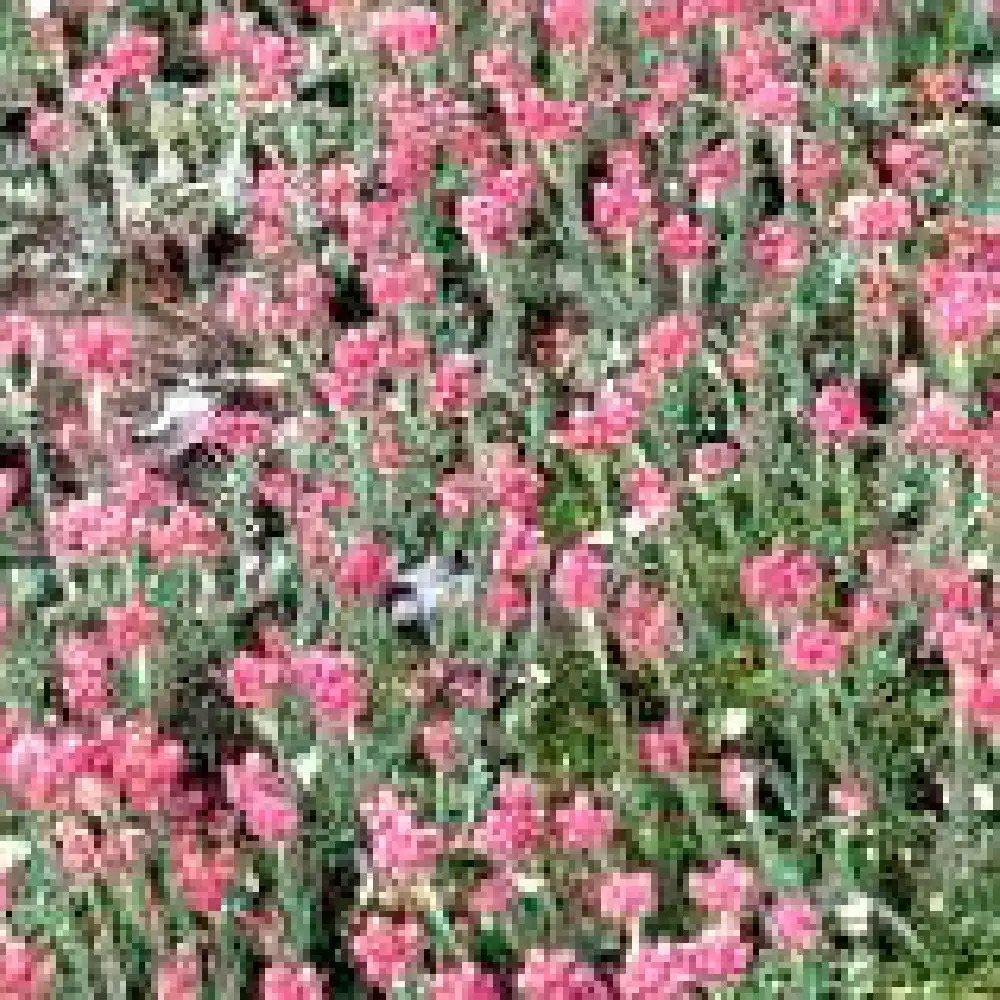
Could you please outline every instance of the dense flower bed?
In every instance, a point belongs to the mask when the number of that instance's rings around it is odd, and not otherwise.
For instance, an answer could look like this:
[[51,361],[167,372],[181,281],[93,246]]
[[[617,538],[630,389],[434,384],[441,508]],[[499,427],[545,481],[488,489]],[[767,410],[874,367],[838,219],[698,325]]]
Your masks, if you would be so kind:
[[568,1000],[995,995],[997,834],[993,771],[1000,724],[1000,630],[993,582],[998,536],[1000,233],[996,24],[982,0],[494,0],[372,7],[353,0],[254,0],[231,10],[193,0],[58,0],[33,4],[3,26],[0,353],[4,384],[0,449],[0,802],[0,998],[313,999],[368,995],[455,1000]]

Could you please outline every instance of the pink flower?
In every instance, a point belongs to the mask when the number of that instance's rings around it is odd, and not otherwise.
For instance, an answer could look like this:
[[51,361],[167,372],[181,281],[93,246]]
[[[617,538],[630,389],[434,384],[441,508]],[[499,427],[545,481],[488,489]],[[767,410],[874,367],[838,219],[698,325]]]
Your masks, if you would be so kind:
[[228,689],[233,700],[239,707],[265,709],[274,707],[280,696],[281,688],[290,680],[290,665],[286,658],[248,653],[240,653],[234,657],[227,674]]
[[745,602],[755,608],[774,611],[801,608],[811,600],[819,590],[822,580],[820,565],[815,555],[807,550],[799,551],[778,547],[769,552],[746,558],[741,569],[741,588]]
[[429,993],[429,1000],[499,1000],[499,993],[494,977],[469,960],[457,965],[445,968],[435,974],[431,979]]
[[455,472],[442,477],[435,491],[439,513],[447,520],[461,520],[471,517],[479,509],[482,499],[482,486],[477,476],[469,472]]
[[741,103],[776,77],[780,70],[781,54],[774,39],[758,29],[745,30],[741,28],[738,46],[720,56],[723,90],[726,100],[735,103]]
[[629,507],[645,521],[658,521],[672,505],[675,498],[662,472],[653,466],[639,465],[628,470],[621,484],[622,495]]
[[40,347],[44,335],[44,331],[40,321],[31,314],[16,310],[8,310],[0,314],[0,358],[7,361],[19,354],[31,355]]
[[615,824],[615,816],[612,810],[599,808],[595,805],[591,796],[583,792],[577,792],[571,804],[557,809],[553,813],[553,827],[556,840],[561,850],[569,852],[602,850],[607,846],[613,836]]
[[299,825],[299,815],[290,791],[283,779],[260,753],[250,752],[237,764],[228,764],[223,767],[227,796],[237,809],[243,813],[249,833],[268,844],[274,844],[287,840],[294,835]]
[[513,862],[530,855],[540,844],[544,830],[544,813],[538,799],[537,789],[529,779],[515,776],[508,776],[501,780],[494,797],[494,803],[475,830],[473,837],[477,849],[496,862]]
[[590,40],[593,27],[593,17],[590,0],[545,0],[543,7],[543,22],[548,36],[552,43],[558,46],[575,46],[584,45]]
[[110,316],[90,316],[69,326],[63,331],[58,362],[72,375],[85,380],[95,378],[114,379],[128,374],[132,364],[132,328],[129,322],[121,318]]
[[516,516],[507,515],[504,519],[492,555],[492,565],[495,573],[508,577],[523,577],[536,570],[542,569],[548,564],[548,548],[545,544],[542,531],[534,524],[523,520]]
[[660,375],[679,370],[701,349],[703,334],[701,324],[696,315],[684,313],[672,313],[657,319],[640,340],[638,355],[639,364]]
[[344,651],[326,650],[308,650],[291,653],[288,666],[290,676],[304,692],[322,729],[334,733],[350,733],[367,710],[369,694],[367,680],[353,654]]
[[723,858],[704,870],[690,872],[688,879],[689,894],[697,906],[709,913],[725,915],[738,914],[752,905],[757,895],[757,883],[754,871],[735,859]]
[[76,714],[95,717],[106,711],[110,703],[110,672],[108,662],[108,651],[100,637],[85,637],[75,636],[66,639],[60,644],[59,657],[63,670],[63,689],[69,709]]
[[554,997],[564,1000],[608,1000],[610,992],[591,967],[580,959],[569,949],[532,948],[527,954],[517,978],[517,988],[526,1000],[550,1000]]
[[67,152],[71,146],[75,131],[72,121],[65,113],[36,108],[31,113],[27,126],[29,143],[35,151],[46,154]]
[[869,794],[862,784],[856,780],[848,779],[833,787],[830,791],[830,801],[833,808],[840,816],[853,819],[865,814],[871,807],[871,800]]
[[639,759],[643,766],[654,773],[664,777],[685,773],[690,769],[691,748],[686,734],[680,722],[665,720],[657,725],[645,728],[640,733],[638,739],[638,749]]
[[56,965],[51,956],[39,946],[19,937],[7,936],[0,943],[0,997],[16,1000],[46,1000],[50,995]]
[[616,978],[619,996],[634,997],[638,1000],[687,1000],[695,983],[690,956],[690,947],[665,940],[661,940],[651,943],[641,943],[627,954]]
[[797,276],[807,264],[809,255],[808,246],[804,235],[801,230],[795,223],[780,219],[772,219],[761,224],[751,235],[749,253],[753,262],[762,272],[773,277],[788,278]]
[[137,29],[128,29],[110,40],[105,52],[104,61],[112,75],[119,80],[138,80],[147,79],[154,75],[160,57],[162,42],[158,35]]
[[741,450],[737,444],[723,441],[707,443],[698,447],[691,453],[691,481],[698,483],[705,483],[719,478],[736,467],[741,459]]
[[585,103],[571,100],[547,99],[542,92],[535,87],[525,91],[513,93],[507,92],[500,96],[500,103],[505,115],[508,130],[513,138],[544,143],[564,142],[573,138],[583,130],[587,108]]
[[131,656],[143,648],[150,648],[158,643],[160,635],[160,620],[158,612],[149,606],[141,595],[136,595],[125,606],[113,606],[105,609],[105,639],[107,648],[112,656],[118,658]]
[[901,435],[903,442],[911,447],[927,452],[946,452],[961,453],[967,446],[972,436],[971,424],[958,399],[942,390],[934,389],[927,398],[918,402]]
[[145,714],[118,724],[108,731],[105,747],[110,755],[110,767],[111,777],[134,809],[147,813],[153,813],[162,810],[176,790],[184,760],[183,746],[174,739],[166,737],[158,726]]
[[180,949],[172,955],[160,961],[157,967],[155,981],[155,1000],[198,1000],[201,985],[200,964],[193,949]]
[[655,877],[652,872],[646,871],[623,872],[619,871],[603,872],[599,877],[597,894],[600,913],[604,918],[615,921],[634,922],[655,911],[657,904],[657,890]]
[[105,61],[101,60],[90,63],[83,68],[76,84],[71,91],[71,97],[73,101],[83,104],[97,106],[107,104],[113,94],[119,78],[112,68]]
[[797,673],[814,674],[832,672],[842,667],[846,648],[846,636],[827,623],[821,622],[814,625],[802,625],[795,628],[783,645],[783,658],[786,666]]
[[840,0],[835,4],[829,4],[822,0],[799,0],[793,7],[805,21],[808,30],[821,38],[838,40],[845,35],[861,32],[874,26],[879,20],[883,6],[882,0]]
[[282,962],[269,965],[263,972],[261,987],[261,1000],[323,1000],[324,994],[323,979],[312,965],[302,963]]
[[831,187],[841,170],[841,155],[839,147],[831,143],[824,143],[817,140],[805,139],[797,145],[793,159],[785,168],[784,182],[791,196],[807,200],[815,200]]
[[420,822],[411,806],[403,801],[391,787],[383,786],[369,799],[361,803],[361,812],[367,828],[369,848],[374,869],[385,878],[404,881],[433,873],[444,847],[444,835],[438,827]]
[[46,533],[49,550],[55,557],[62,559],[75,559],[79,557],[100,558],[127,555],[144,540],[148,526],[146,521],[122,504],[107,504],[84,499],[71,501],[62,507],[51,512]]
[[148,545],[151,554],[158,563],[165,565],[184,560],[210,560],[220,557],[224,549],[224,540],[218,528],[210,516],[195,508],[182,504],[172,509],[166,525],[154,525],[150,528]]
[[695,186],[699,201],[712,201],[739,182],[740,176],[740,154],[736,143],[727,141],[714,148],[705,149],[696,154],[688,164],[687,175],[689,182]]
[[495,628],[509,628],[525,618],[530,610],[530,600],[523,587],[514,581],[504,576],[494,576],[490,579],[484,598],[484,609],[488,622]]
[[592,406],[581,406],[571,413],[552,432],[552,440],[563,447],[576,452],[606,452],[623,446],[631,441],[641,422],[642,415],[634,393],[608,386],[598,392]]
[[364,978],[369,985],[387,992],[406,981],[407,977],[421,964],[426,944],[426,938],[421,924],[410,916],[402,922],[394,922],[381,914],[371,913],[366,915],[361,929],[352,935],[350,943],[351,952]]
[[746,972],[753,957],[753,946],[741,939],[739,931],[724,921],[718,926],[709,928],[701,933],[697,939],[690,944],[688,953],[690,974],[694,981],[707,988],[717,984],[732,984],[738,982]]
[[210,852],[201,847],[194,836],[182,832],[173,835],[170,842],[171,874],[187,906],[195,912],[207,915],[221,912],[225,898],[234,880],[236,873],[236,857],[234,849],[229,846]]
[[605,586],[608,567],[604,558],[597,549],[585,542],[581,542],[563,552],[560,556],[551,583],[553,591],[562,607],[568,611],[597,610],[603,606],[605,599]]
[[920,141],[900,138],[894,138],[887,141],[882,151],[882,161],[890,175],[892,184],[902,189],[912,189],[924,181],[932,179],[941,168],[941,160],[938,154]]
[[714,234],[709,226],[685,212],[675,212],[668,216],[658,234],[658,247],[661,255],[666,263],[678,267],[687,267],[692,266],[706,259],[714,245]]
[[369,262],[365,272],[365,279],[369,295],[373,303],[381,309],[391,311],[407,305],[426,304],[433,302],[436,292],[435,277],[425,257],[417,252],[404,255],[387,256]]
[[883,243],[901,239],[911,231],[914,224],[913,211],[910,199],[893,191],[885,191],[876,196],[856,194],[848,198],[843,207],[843,212],[848,235],[856,242],[864,244]]
[[809,418],[809,422],[814,432],[821,441],[834,443],[845,443],[863,434],[867,428],[862,412],[861,396],[856,386],[848,383],[828,383],[822,388],[813,405]]
[[756,89],[746,96],[742,104],[744,112],[748,117],[762,121],[770,125],[790,125],[795,123],[799,116],[801,100],[801,85],[794,81],[788,81],[775,78],[768,78]]
[[630,581],[626,586],[613,616],[612,628],[627,660],[634,663],[655,660],[666,655],[667,651],[678,642],[679,634],[679,624],[676,610],[659,592],[636,581]]
[[782,897],[775,901],[768,911],[767,918],[772,939],[777,947],[784,951],[793,952],[809,951],[816,947],[821,933],[821,924],[819,915],[811,902],[803,896],[792,895]]
[[475,358],[463,353],[456,353],[445,357],[440,360],[432,376],[429,399],[429,406],[432,412],[456,415],[466,414],[479,402],[482,393],[481,380]]
[[469,912],[480,917],[502,913],[510,907],[516,895],[516,888],[512,875],[505,870],[497,874],[488,877],[476,884],[467,901],[467,907]]
[[248,47],[248,33],[243,29],[235,16],[228,13],[209,14],[197,29],[197,37],[200,50],[204,58],[211,62],[232,62],[242,58]]
[[400,9],[375,11],[371,18],[372,35],[376,42],[397,56],[429,56],[437,50],[441,43],[441,31],[436,12],[430,7],[413,6]]
[[366,599],[377,598],[391,582],[395,571],[395,560],[391,552],[382,544],[369,537],[364,537],[354,541],[339,559],[336,572],[336,584],[339,592],[354,599]]

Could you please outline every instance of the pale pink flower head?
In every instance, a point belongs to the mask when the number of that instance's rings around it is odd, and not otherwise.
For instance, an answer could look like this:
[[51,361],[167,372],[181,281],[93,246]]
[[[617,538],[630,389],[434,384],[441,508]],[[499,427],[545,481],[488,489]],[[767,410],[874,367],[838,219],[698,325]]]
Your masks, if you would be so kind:
[[814,402],[809,417],[809,423],[817,438],[824,442],[842,444],[855,439],[864,433],[867,427],[862,410],[862,404],[860,392],[854,384],[843,382],[831,382],[823,386]]
[[232,62],[242,58],[247,49],[248,35],[235,16],[224,12],[209,14],[199,26],[196,33],[200,52],[205,59],[211,62]]
[[639,428],[642,416],[635,393],[626,388],[622,389],[607,384],[597,392],[592,404],[581,403],[553,428],[551,439],[562,447],[575,452],[601,453],[611,451],[627,444]]
[[822,39],[838,40],[844,36],[864,31],[877,25],[882,15],[885,5],[884,0],[840,0],[832,5],[824,0],[801,0],[792,7],[804,20],[808,30]]
[[615,816],[613,810],[601,808],[594,803],[592,796],[579,790],[570,804],[554,810],[552,821],[555,840],[560,849],[568,852],[589,851],[598,851],[607,847],[614,833],[615,825]]
[[483,500],[483,485],[475,474],[467,471],[458,471],[445,475],[440,481],[435,492],[439,512],[444,519],[458,521],[471,517],[479,508]]
[[393,554],[381,543],[370,537],[363,537],[354,541],[343,554],[338,562],[335,579],[338,590],[346,596],[356,599],[367,599],[376,598],[385,591],[394,576],[396,564]]
[[371,16],[371,33],[376,42],[395,56],[406,57],[426,57],[436,52],[440,46],[442,38],[442,30],[436,13],[431,7],[415,5],[399,9],[385,9],[377,11]]
[[44,334],[44,329],[39,319],[29,313],[18,310],[7,310],[0,314],[0,357],[6,361],[20,354],[32,354],[37,344],[40,347]]
[[111,606],[105,609],[104,617],[105,621],[104,629],[106,644],[111,655],[117,658],[130,656],[142,649],[150,649],[158,643],[160,636],[160,618],[158,612],[147,604],[141,594],[137,594],[124,606]]
[[628,952],[616,979],[619,995],[623,997],[634,997],[640,1000],[684,1000],[691,995],[692,988],[696,985],[690,945],[676,943],[663,938],[652,943],[642,942]]
[[361,928],[351,935],[350,948],[355,962],[368,985],[387,992],[404,983],[421,965],[427,943],[422,924],[411,916],[398,923],[381,914],[371,913],[365,915]]
[[748,94],[742,103],[743,112],[750,118],[761,121],[769,125],[793,125],[799,117],[802,98],[801,85],[797,82],[772,77],[765,80],[759,87]]
[[299,825],[299,814],[290,790],[285,781],[264,756],[257,752],[250,752],[237,764],[223,765],[227,797],[243,815],[250,834],[270,845],[286,841],[294,835]]
[[778,611],[802,608],[817,594],[822,582],[822,571],[817,557],[811,551],[777,547],[768,552],[746,558],[741,568],[741,588],[744,599],[749,605],[757,609]]
[[438,362],[432,377],[429,399],[429,406],[432,412],[456,415],[468,414],[479,401],[482,393],[482,381],[476,360],[471,354],[456,353],[443,358]]
[[714,245],[715,235],[710,226],[688,213],[678,211],[670,214],[665,220],[658,233],[658,246],[660,254],[667,264],[677,267],[690,267],[704,261],[709,255]]
[[924,312],[925,324],[939,349],[949,351],[959,347],[976,347],[987,337],[997,317],[998,305],[996,291],[988,287],[978,273],[952,269],[947,269],[944,274],[945,286],[930,297]]
[[507,577],[495,575],[488,582],[483,604],[486,617],[491,626],[500,629],[508,629],[525,619],[530,609],[530,599],[522,584]]
[[0,943],[0,997],[16,1000],[46,1000],[51,995],[55,966],[52,956],[40,946],[19,937],[7,936]]
[[369,698],[368,682],[353,653],[341,650],[312,649],[292,652],[288,658],[288,673],[308,699],[321,730],[328,733],[350,733],[367,710]]
[[934,178],[942,166],[940,155],[918,139],[892,138],[885,143],[881,158],[893,185],[902,190],[908,190]]
[[593,12],[591,8],[591,0],[544,0],[542,17],[546,32],[552,43],[558,46],[583,46],[591,40],[593,28]]
[[524,1000],[545,1000],[557,996],[562,1000],[608,1000],[610,993],[607,987],[597,976],[593,968],[583,961],[570,949],[533,948],[527,954],[517,978],[517,987]]
[[432,303],[436,294],[436,282],[433,270],[423,254],[414,252],[385,255],[368,261],[365,273],[365,281],[371,301],[382,310],[391,312],[408,305],[419,305]]
[[75,134],[75,130],[72,120],[62,112],[36,108],[31,112],[27,125],[28,140],[32,148],[37,152],[45,154],[63,153],[69,150]]
[[133,332],[131,324],[124,318],[112,316],[89,316],[82,320],[69,324],[62,334],[58,362],[71,374],[81,379],[115,379],[128,374],[131,368],[133,353]]
[[185,762],[183,744],[163,733],[161,727],[146,713],[116,724],[108,730],[104,747],[108,753],[111,778],[129,802],[132,808],[145,813],[153,813],[163,809],[177,791],[179,779]]
[[699,201],[713,202],[717,198],[737,184],[740,178],[740,153],[736,142],[728,141],[714,147],[705,149],[696,154],[688,164],[687,173],[688,181],[695,187]]
[[71,90],[70,95],[73,101],[90,106],[100,106],[108,103],[115,91],[119,78],[113,69],[103,60],[96,60],[83,67],[75,85]]
[[857,243],[868,245],[896,241],[906,236],[914,227],[914,216],[911,200],[903,194],[888,190],[875,195],[857,194],[849,196],[841,210],[849,237]]
[[624,477],[621,486],[623,499],[634,512],[645,521],[659,521],[673,505],[676,497],[662,472],[654,466],[642,464],[631,468]]
[[194,911],[206,915],[220,912],[236,874],[236,852],[230,844],[211,852],[198,843],[197,838],[186,832],[182,831],[172,835],[170,843],[171,874],[187,906]]
[[197,955],[193,948],[180,948],[171,955],[162,959],[157,966],[155,981],[155,1000],[198,1000],[201,984],[201,969]]
[[822,930],[820,916],[812,902],[803,895],[787,895],[779,898],[772,904],[767,913],[767,921],[771,937],[777,947],[783,951],[797,953],[813,950],[819,942]]
[[509,909],[517,894],[513,872],[504,867],[499,872],[492,874],[481,880],[473,887],[466,902],[467,911],[480,918],[502,913]]
[[751,95],[776,78],[780,70],[781,53],[774,39],[759,29],[753,28],[748,30],[741,28],[738,46],[722,54],[720,58],[723,92],[727,101],[735,103],[743,102]]
[[494,977],[471,961],[464,961],[457,965],[448,967],[436,973],[431,979],[429,993],[429,1000],[499,1000],[499,992]]
[[796,147],[791,162],[785,166],[784,181],[790,195],[798,199],[816,200],[833,185],[841,170],[841,153],[839,147],[834,144],[811,139],[804,139]]
[[562,607],[570,612],[601,609],[605,602],[605,590],[608,567],[606,559],[596,547],[585,542],[581,542],[561,552],[551,583],[553,591]]
[[738,983],[746,973],[753,958],[753,945],[743,940],[738,927],[734,927],[724,914],[719,924],[707,928],[686,947],[689,974],[692,982],[708,988],[717,985]]
[[656,320],[644,334],[640,342],[638,353],[639,364],[660,375],[678,371],[700,350],[703,338],[702,326],[697,316],[689,313],[670,313]]
[[473,65],[476,78],[484,85],[502,91],[513,91],[531,86],[531,69],[516,49],[508,44],[495,44],[483,49],[477,49],[473,57]]
[[538,790],[529,778],[508,774],[501,781],[494,795],[494,803],[474,831],[473,839],[477,849],[494,861],[504,863],[520,860],[531,854],[540,844],[544,834],[545,814],[539,800]]
[[172,509],[167,523],[150,527],[148,544],[151,555],[161,566],[183,561],[207,560],[219,558],[224,550],[224,537],[212,517],[197,508],[182,504]]
[[842,667],[847,647],[847,636],[825,621],[814,624],[796,626],[784,643],[782,652],[785,665],[788,669],[801,674],[821,674],[833,672]]
[[62,668],[63,689],[68,708],[77,715],[96,717],[108,709],[110,702],[110,673],[107,648],[99,635],[85,637],[73,636],[63,640],[59,648],[59,657]]
[[849,778],[842,781],[831,789],[829,794],[831,806],[838,815],[850,819],[856,819],[871,809],[871,797],[866,788],[857,779]]
[[163,42],[158,35],[131,27],[110,40],[105,52],[104,61],[115,79],[128,81],[148,79],[154,75],[159,61]]
[[314,966],[304,963],[280,962],[269,965],[264,971],[261,983],[261,1000],[324,1000],[324,980]]
[[495,573],[508,577],[524,577],[537,570],[543,569],[548,563],[549,555],[542,531],[538,526],[517,516],[508,515],[504,518],[492,554],[492,566]]
[[888,602],[874,592],[860,592],[852,599],[848,608],[848,619],[850,633],[855,640],[864,640],[872,638],[889,628],[892,622],[892,617]]
[[755,229],[750,238],[749,254],[754,264],[763,274],[776,278],[791,278],[800,274],[808,262],[809,250],[806,238],[800,227],[796,223],[783,219],[769,219]]
[[924,452],[946,452],[961,453],[967,446],[973,434],[971,423],[959,399],[943,390],[933,389],[927,397],[918,401],[901,433],[902,443]]
[[723,915],[738,914],[747,909],[756,901],[758,890],[757,879],[753,870],[736,859],[723,858],[703,870],[694,870],[689,873],[688,882],[689,894],[697,906],[709,913]]
[[384,878],[406,881],[433,873],[445,845],[443,831],[436,826],[420,821],[411,805],[403,800],[393,788],[383,785],[370,797],[362,801],[360,809],[368,833],[368,845],[373,867]]
[[691,756],[691,744],[680,722],[669,719],[643,729],[638,735],[638,754],[640,763],[646,768],[654,773],[664,777],[685,773],[690,770]]
[[742,453],[738,445],[733,442],[723,441],[706,443],[695,448],[690,457],[690,480],[697,484],[709,483],[722,477],[739,465]]
[[587,106],[585,102],[547,98],[538,87],[519,92],[506,92],[500,96],[500,103],[504,113],[508,130],[514,139],[548,143],[567,142],[582,132],[586,118]]
[[607,871],[598,876],[597,889],[597,903],[600,914],[607,920],[633,923],[655,911],[657,904],[657,888],[655,876],[651,871]]
[[633,580],[627,584],[616,607],[612,622],[612,628],[628,662],[639,663],[659,659],[678,644],[680,637],[679,621],[676,609],[656,589]]
[[687,63],[679,59],[667,59],[659,63],[653,76],[652,87],[656,99],[664,104],[673,105],[682,103],[686,98],[692,86],[692,75],[691,70]]

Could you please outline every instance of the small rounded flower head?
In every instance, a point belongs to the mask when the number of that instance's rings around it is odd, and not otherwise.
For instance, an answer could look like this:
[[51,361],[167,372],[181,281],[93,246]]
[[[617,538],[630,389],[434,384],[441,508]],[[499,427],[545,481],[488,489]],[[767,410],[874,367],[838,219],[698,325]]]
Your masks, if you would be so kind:
[[738,914],[748,908],[755,901],[757,894],[757,880],[754,871],[736,859],[723,858],[704,870],[695,870],[690,873],[688,879],[689,894],[699,907],[709,913],[726,915]]
[[552,588],[561,606],[568,611],[599,610],[605,603],[605,587],[608,568],[606,560],[598,548],[585,542],[581,542],[561,553],[552,580]]
[[300,963],[282,962],[269,965],[264,971],[261,984],[261,992],[262,1000],[323,1000],[324,994],[322,977],[313,966]]
[[837,670],[842,666],[847,647],[847,636],[824,621],[810,625],[800,625],[795,627],[783,647],[783,657],[785,665],[795,672],[805,674],[816,674],[829,673]]
[[823,386],[814,403],[809,418],[810,426],[820,441],[838,444],[847,443],[863,434],[867,428],[863,415],[861,397],[858,389],[853,383],[833,382]]
[[767,922],[772,940],[779,949],[789,952],[803,952],[811,950],[818,944],[821,934],[821,923],[819,914],[811,901],[803,895],[789,895],[778,898],[770,907],[767,914]]

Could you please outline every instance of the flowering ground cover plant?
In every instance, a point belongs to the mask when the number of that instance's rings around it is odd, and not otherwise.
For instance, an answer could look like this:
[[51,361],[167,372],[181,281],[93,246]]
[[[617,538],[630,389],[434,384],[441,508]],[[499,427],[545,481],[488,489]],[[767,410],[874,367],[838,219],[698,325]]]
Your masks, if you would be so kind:
[[187,0],[42,0],[3,16],[0,139],[0,613],[0,998],[304,1000],[364,996],[437,1000],[728,1000],[1000,996],[1000,818],[993,795],[1000,717],[1000,632],[994,584],[999,509],[1000,67],[993,7],[984,0],[450,0],[425,6],[340,0],[250,0],[233,7]]

